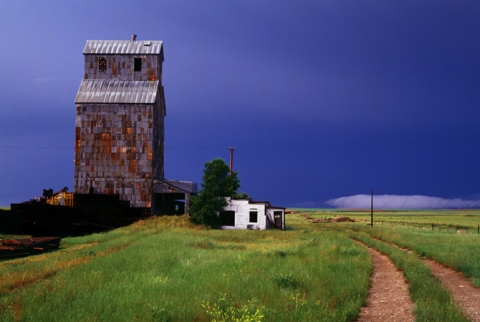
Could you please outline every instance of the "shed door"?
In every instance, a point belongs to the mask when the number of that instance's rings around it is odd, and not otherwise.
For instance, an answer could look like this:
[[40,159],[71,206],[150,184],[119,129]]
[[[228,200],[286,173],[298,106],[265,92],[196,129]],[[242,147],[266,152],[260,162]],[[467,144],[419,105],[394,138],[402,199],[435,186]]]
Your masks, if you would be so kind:
[[275,228],[280,229],[282,229],[282,216],[283,212],[281,211],[274,211],[274,218]]

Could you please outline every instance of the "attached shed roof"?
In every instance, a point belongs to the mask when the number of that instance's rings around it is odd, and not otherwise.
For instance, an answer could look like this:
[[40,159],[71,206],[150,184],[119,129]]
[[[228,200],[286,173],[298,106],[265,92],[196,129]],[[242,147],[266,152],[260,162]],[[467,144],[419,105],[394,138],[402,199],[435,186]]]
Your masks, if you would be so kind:
[[148,40],[140,41],[118,40],[87,40],[87,42],[83,52],[84,55],[91,54],[132,54],[145,55],[149,54],[154,55],[161,55],[163,60],[163,41],[154,41]]
[[174,192],[193,194],[197,193],[197,183],[188,181],[173,180],[165,179],[160,179],[158,180],[154,180],[154,193],[161,193],[159,194],[168,193],[176,193]]
[[148,104],[155,104],[159,86],[159,80],[153,81],[126,81],[103,79],[84,79],[81,83],[74,103],[80,104],[85,103],[125,103]]

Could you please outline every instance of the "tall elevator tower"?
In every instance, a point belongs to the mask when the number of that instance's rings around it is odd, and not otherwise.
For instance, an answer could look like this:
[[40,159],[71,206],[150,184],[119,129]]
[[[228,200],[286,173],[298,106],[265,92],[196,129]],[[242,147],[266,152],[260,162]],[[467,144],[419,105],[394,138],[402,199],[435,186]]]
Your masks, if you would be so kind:
[[131,40],[88,40],[83,51],[84,59],[84,76],[75,99],[76,106],[74,172],[74,194],[95,194],[118,195],[119,199],[128,203],[132,208],[153,208],[155,203],[154,192],[154,182],[164,182],[164,121],[166,110],[162,80],[162,64],[164,60],[162,41],[138,41],[134,35]]

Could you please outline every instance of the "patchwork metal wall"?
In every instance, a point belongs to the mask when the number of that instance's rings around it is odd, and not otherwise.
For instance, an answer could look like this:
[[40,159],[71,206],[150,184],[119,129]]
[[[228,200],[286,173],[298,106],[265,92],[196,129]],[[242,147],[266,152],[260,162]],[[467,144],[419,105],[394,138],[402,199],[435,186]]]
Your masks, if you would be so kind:
[[118,194],[121,200],[129,201],[131,207],[142,208],[151,208],[153,200],[153,180],[164,178],[164,118],[166,114],[163,89],[161,82],[161,73],[163,54],[161,42],[109,41],[88,41],[84,51],[85,59],[85,74],[76,97],[75,152],[74,188],[76,194]]
[[[107,79],[130,80],[135,80],[142,81],[149,80],[154,81],[161,78],[161,72],[162,62],[159,56],[145,55],[85,55],[85,68],[84,79]],[[141,71],[137,72],[134,71],[134,61],[135,57],[141,59],[142,63]],[[106,62],[106,71],[100,72],[99,63],[100,58],[105,58]]]

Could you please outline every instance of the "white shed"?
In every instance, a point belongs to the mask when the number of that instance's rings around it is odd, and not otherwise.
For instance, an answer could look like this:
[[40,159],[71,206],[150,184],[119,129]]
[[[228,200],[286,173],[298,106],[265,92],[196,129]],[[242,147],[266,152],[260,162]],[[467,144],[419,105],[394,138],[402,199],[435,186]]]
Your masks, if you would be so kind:
[[235,199],[228,197],[226,198],[227,204],[219,215],[220,215],[222,225],[222,229],[251,229],[255,230],[276,229],[285,230],[285,208],[271,206],[269,202],[257,201],[253,201],[250,199]]

